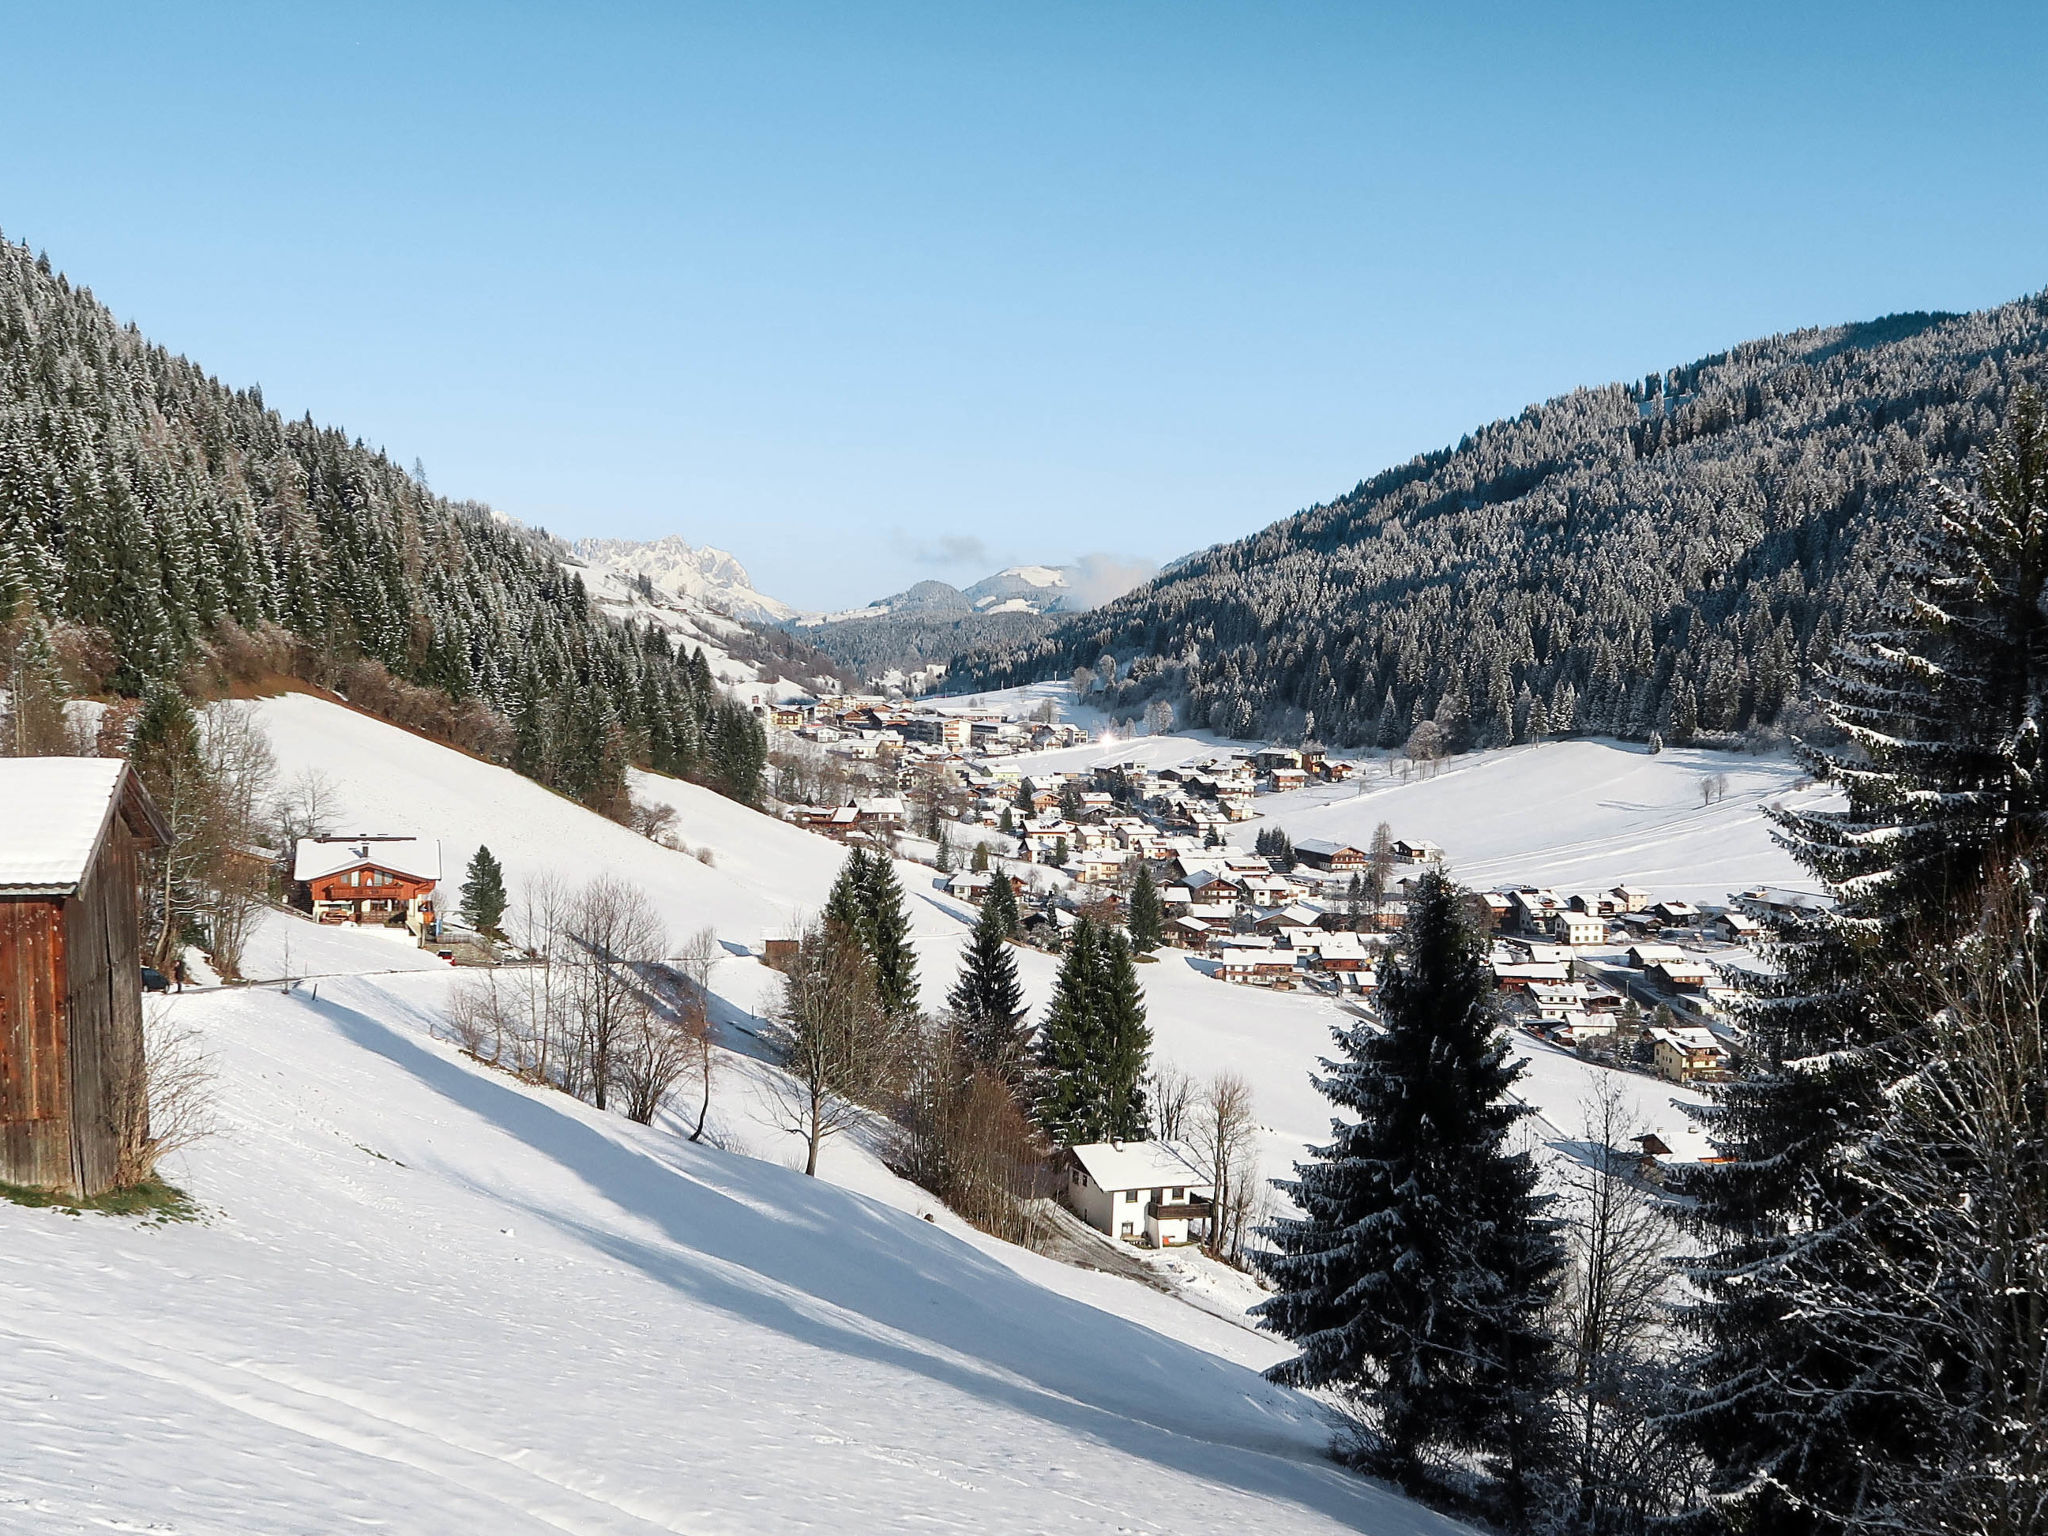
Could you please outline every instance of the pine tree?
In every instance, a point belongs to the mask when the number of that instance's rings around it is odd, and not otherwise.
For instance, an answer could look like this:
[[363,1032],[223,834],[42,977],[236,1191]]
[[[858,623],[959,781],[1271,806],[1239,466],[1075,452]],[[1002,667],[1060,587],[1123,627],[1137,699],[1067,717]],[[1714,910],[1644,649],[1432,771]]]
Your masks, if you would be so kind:
[[62,755],[71,749],[66,709],[69,693],[56,657],[49,627],[31,599],[23,599],[23,616],[10,626],[0,617],[0,646],[5,648],[6,667],[0,675],[8,689],[4,705],[0,705],[0,753],[17,756]]
[[1044,1019],[1037,1050],[1033,1115],[1041,1127],[1060,1145],[1088,1144],[1103,1139],[1099,1066],[1104,1053],[1096,991],[1099,975],[1095,924],[1083,916],[1068,935],[1053,997]]
[[825,922],[853,939],[865,954],[871,954],[873,946],[872,919],[868,901],[870,854],[859,846],[850,850],[828,894],[823,913]]
[[1021,918],[1015,891],[1011,884],[1011,877],[998,866],[995,872],[996,876],[984,898],[983,907],[985,911],[994,910],[999,914],[1002,930],[1007,938],[1016,939],[1022,935]]
[[891,859],[879,852],[869,859],[862,890],[868,919],[868,953],[875,970],[876,996],[885,1013],[898,1020],[918,1012],[920,994],[917,976],[917,958],[910,940],[910,921],[903,892]]
[[207,846],[213,819],[213,789],[202,758],[199,723],[186,697],[172,682],[157,680],[146,685],[130,749],[132,764],[171,831],[169,845],[153,854],[146,901],[152,933],[148,949],[157,968],[169,972],[183,944],[201,939],[198,929],[206,898],[201,883],[211,849]]
[[1015,1085],[1021,1080],[1032,1032],[1026,1020],[1025,1000],[1014,957],[1009,948],[1008,919],[992,894],[985,899],[964,953],[961,972],[947,999],[948,1010],[966,1048],[975,1061]]
[[1141,860],[1133,884],[1128,906],[1128,928],[1133,949],[1148,954],[1164,944],[1164,917],[1162,901],[1148,862]]
[[1983,467],[1975,499],[1937,486],[1931,525],[1894,582],[1889,624],[1847,645],[1824,683],[1822,708],[1851,742],[1850,751],[1803,750],[1809,768],[1844,791],[1844,809],[1776,811],[1783,841],[1836,899],[1835,911],[1773,923],[1771,950],[1781,969],[1745,1010],[1756,1065],[1701,1116],[1724,1161],[1689,1170],[1681,1185],[1707,1249],[1688,1269],[1705,1300],[1689,1318],[1704,1347],[1689,1365],[1688,1395],[1674,1423],[1716,1462],[1714,1490],[1757,1536],[1862,1528],[1874,1476],[1932,1454],[1945,1427],[1903,1372],[1922,1373],[1881,1332],[1842,1327],[1844,1313],[1912,1318],[1928,1300],[1901,1287],[1904,1217],[1869,1197],[1863,1151],[1890,1110],[1890,1085],[1913,1071],[1917,1036],[1888,1030],[1879,998],[1937,966],[1974,919],[1984,891],[2042,834],[2048,801],[2040,749],[2042,702],[2048,683],[2048,432],[2038,400],[2022,391]]
[[1517,1519],[1545,1455],[1551,1358],[1538,1320],[1562,1257],[1557,1236],[1543,1216],[1530,1156],[1509,1150],[1510,1132],[1528,1111],[1505,1097],[1519,1076],[1495,1014],[1483,940],[1463,908],[1464,894],[1437,870],[1419,880],[1401,950],[1380,992],[1384,1034],[1364,1024],[1334,1032],[1343,1060],[1325,1061],[1319,1088],[1332,1103],[1358,1117],[1332,1121],[1333,1137],[1282,1186],[1304,1213],[1265,1229],[1273,1247],[1258,1260],[1278,1292],[1255,1310],[1264,1326],[1292,1340],[1302,1352],[1269,1373],[1289,1385],[1334,1388],[1365,1409],[1357,1453],[1364,1464],[1413,1492],[1450,1496],[1465,1457],[1482,1456],[1495,1474],[1498,1512]]
[[1101,1043],[1098,1070],[1100,1101],[1100,1134],[1092,1139],[1117,1141],[1145,1139],[1148,1121],[1143,1083],[1149,1062],[1151,1038],[1142,989],[1136,974],[1131,945],[1122,930],[1107,927],[1097,933],[1094,997],[1098,1015],[1097,1035]]
[[987,872],[990,866],[990,850],[987,841],[976,843],[971,855],[971,870],[976,873]]
[[488,936],[496,936],[508,902],[502,865],[486,846],[480,844],[468,865],[460,895],[460,916],[469,927]]

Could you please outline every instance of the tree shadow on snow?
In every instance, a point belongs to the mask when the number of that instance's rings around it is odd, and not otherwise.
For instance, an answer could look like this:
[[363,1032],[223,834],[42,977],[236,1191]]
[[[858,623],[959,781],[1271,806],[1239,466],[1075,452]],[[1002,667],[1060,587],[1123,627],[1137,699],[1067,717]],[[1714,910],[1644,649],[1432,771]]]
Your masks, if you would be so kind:
[[773,1164],[719,1153],[619,1122],[620,1138],[587,1123],[578,1112],[438,1054],[401,1029],[335,1001],[304,1001],[345,1036],[433,1091],[574,1173],[623,1211],[657,1228],[668,1242],[652,1242],[499,1192],[535,1216],[699,1303],[811,1346],[910,1373],[1086,1436],[1182,1475],[1297,1504],[1366,1529],[1464,1530],[1317,1457],[1329,1421],[1313,1401],[1270,1385],[1256,1373],[1034,1284],[961,1240],[902,1212]]

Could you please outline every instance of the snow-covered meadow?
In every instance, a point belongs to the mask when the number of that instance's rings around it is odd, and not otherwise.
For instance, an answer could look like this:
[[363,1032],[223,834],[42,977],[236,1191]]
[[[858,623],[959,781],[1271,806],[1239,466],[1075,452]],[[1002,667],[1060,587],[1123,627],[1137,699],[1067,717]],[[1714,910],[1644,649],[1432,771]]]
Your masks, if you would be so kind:
[[[162,1004],[203,1039],[217,1066],[221,1129],[168,1169],[206,1208],[203,1223],[156,1226],[0,1206],[0,1387],[15,1434],[0,1438],[0,1529],[718,1531],[965,1529],[980,1531],[1451,1530],[1451,1526],[1330,1467],[1322,1411],[1257,1376],[1285,1347],[1242,1326],[1248,1287],[1183,1275],[1199,1307],[1130,1280],[1057,1264],[973,1233],[847,1136],[828,1145],[818,1181],[803,1179],[763,1092],[771,1067],[737,1053],[722,1073],[714,1119],[727,1150],[691,1145],[478,1067],[432,1033],[458,976],[396,938],[270,917],[250,949],[249,972],[299,983],[189,992]],[[675,938],[711,926],[726,945],[713,977],[722,1019],[745,1029],[773,994],[758,948],[819,908],[842,856],[835,845],[678,782],[636,774],[635,793],[673,806],[676,834],[710,861],[654,844],[523,779],[331,703],[293,694],[253,704],[285,776],[326,773],[349,829],[439,836],[450,887],[479,842],[498,853],[514,893],[536,876],[614,874],[646,889]],[[1318,835],[1306,818],[1367,817],[1542,877],[1542,859],[1593,842],[1620,860],[1631,840],[1672,867],[1735,841],[1758,796],[1790,788],[1784,771],[1763,764],[1701,823],[1673,803],[1685,765],[1588,743],[1466,763],[1341,804],[1279,808],[1294,836]],[[1310,1077],[1343,1013],[1330,999],[1227,988],[1172,952],[1142,969],[1159,1055],[1200,1076],[1232,1068],[1254,1085],[1270,1174],[1323,1136],[1329,1114]],[[938,1007],[954,973],[967,915],[925,867],[903,864],[928,1006]],[[1526,1097],[1542,1111],[1541,1136],[1569,1140],[1600,1070],[1530,1043]],[[1683,1152],[1693,1144],[1665,1086],[1631,1075],[1620,1080],[1641,1116]],[[1018,952],[1034,1008],[1051,994],[1052,958]],[[1202,741],[1160,737],[1149,750],[1213,751]]]

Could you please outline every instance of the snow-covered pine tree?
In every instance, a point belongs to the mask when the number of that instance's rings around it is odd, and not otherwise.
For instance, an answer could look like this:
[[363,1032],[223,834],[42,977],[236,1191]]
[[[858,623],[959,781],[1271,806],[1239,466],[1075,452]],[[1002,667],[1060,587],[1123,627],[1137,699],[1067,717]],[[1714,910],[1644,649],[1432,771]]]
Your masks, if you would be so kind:
[[1009,919],[991,892],[981,907],[964,953],[961,972],[947,999],[948,1011],[971,1058],[1014,1086],[1020,1083],[1033,1031],[1026,1020],[1026,1005],[1015,962],[1009,947]]
[[1301,1353],[1268,1373],[1289,1385],[1333,1389],[1361,1413],[1355,1454],[1363,1465],[1419,1495],[1492,1507],[1518,1519],[1532,1479],[1547,1461],[1553,1362],[1539,1319],[1562,1259],[1560,1240],[1543,1213],[1532,1159],[1509,1146],[1512,1129],[1528,1111],[1505,1097],[1517,1077],[1494,1006],[1483,940],[1464,908],[1465,895],[1438,869],[1418,880],[1401,949],[1379,994],[1385,1032],[1364,1024],[1333,1032],[1342,1059],[1324,1061],[1320,1089],[1337,1107],[1358,1117],[1332,1120],[1333,1138],[1280,1185],[1304,1213],[1264,1229],[1271,1248],[1257,1258],[1277,1293],[1255,1310],[1263,1326],[1295,1342]]
[[1890,1109],[1892,1086],[1914,1072],[1919,1036],[1889,1028],[1878,996],[1926,977],[1975,918],[1987,880],[2000,880],[2045,827],[2040,721],[2048,671],[2048,621],[2041,608],[2048,571],[2048,433],[2038,399],[2023,390],[1984,462],[1975,497],[1937,485],[1928,529],[1891,584],[1888,624],[1849,643],[1823,682],[1821,707],[1851,743],[1845,750],[1804,749],[1807,765],[1846,794],[1843,809],[1777,811],[1782,841],[1837,899],[1835,911],[1774,922],[1771,949],[1781,968],[1746,1008],[1754,1066],[1701,1115],[1725,1161],[1690,1169],[1680,1186],[1707,1247],[1688,1272],[1705,1301],[1689,1317],[1704,1347],[1689,1365],[1689,1395],[1673,1423],[1716,1462],[1715,1497],[1756,1536],[1864,1529],[1875,1478],[1933,1455],[1946,1427],[1910,1377],[1922,1368],[1887,1330],[1844,1327],[1846,1315],[1911,1319],[1922,1305],[1895,1259],[1913,1241],[1870,1189],[1861,1166]]

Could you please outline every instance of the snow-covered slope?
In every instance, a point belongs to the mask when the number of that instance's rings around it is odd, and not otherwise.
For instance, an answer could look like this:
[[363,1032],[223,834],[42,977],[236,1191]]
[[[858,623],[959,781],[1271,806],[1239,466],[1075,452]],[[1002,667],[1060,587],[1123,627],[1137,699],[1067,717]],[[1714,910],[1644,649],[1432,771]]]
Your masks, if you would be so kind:
[[756,590],[746,570],[732,554],[707,546],[693,546],[675,534],[644,543],[620,539],[583,539],[572,545],[575,556],[592,566],[622,573],[628,578],[644,575],[659,592],[751,623],[776,624],[796,617],[795,609]]
[[1453,1529],[1321,1459],[1327,1426],[1309,1401],[1168,1333],[1051,1290],[948,1229],[774,1164],[692,1145],[481,1069],[425,1034],[447,976],[323,982],[319,990],[189,993],[166,1005],[213,1049],[224,1124],[174,1171],[205,1203],[204,1221],[158,1227],[0,1205],[0,1529],[60,1533],[124,1529],[190,1532],[614,1533],[971,1530],[979,1532],[1370,1531],[1396,1536]]
[[[0,1529],[326,1532],[359,1523],[397,1531],[1220,1530],[1419,1532],[1452,1528],[1330,1467],[1319,1410],[1256,1376],[1285,1346],[1131,1281],[1061,1266],[971,1233],[848,1137],[828,1145],[819,1180],[803,1180],[763,1090],[774,1069],[742,1053],[728,1058],[713,1120],[729,1151],[697,1147],[486,1071],[430,1035],[456,976],[397,940],[273,917],[250,949],[252,974],[303,977],[295,991],[190,992],[166,1005],[204,1037],[217,1062],[223,1131],[169,1171],[208,1207],[204,1224],[157,1227],[0,1207],[0,1391],[16,1434],[0,1436]],[[438,835],[451,873],[488,841],[517,892],[536,873],[619,875],[648,890],[675,936],[709,924],[729,943],[712,983],[736,1046],[772,998],[774,979],[748,952],[822,903],[842,850],[684,783],[636,774],[634,792],[675,806],[678,833],[713,862],[657,846],[517,777],[329,702],[291,694],[254,705],[286,775],[317,767],[334,781],[346,824]],[[1310,1077],[1343,1013],[1329,1000],[1228,988],[1176,953],[1142,969],[1159,1056],[1200,1075],[1233,1068],[1253,1083],[1268,1175],[1327,1135],[1328,1111]],[[967,927],[929,869],[903,864],[928,1007],[942,1003]],[[1600,1070],[1523,1041],[1544,1139],[1569,1139]],[[1620,1075],[1633,1106],[1682,1153],[1696,1149],[1665,1085]],[[1549,791],[1537,752],[1487,792],[1518,805]],[[1055,961],[1018,952],[1034,1010],[1050,997]]]

